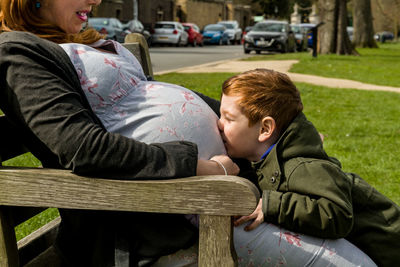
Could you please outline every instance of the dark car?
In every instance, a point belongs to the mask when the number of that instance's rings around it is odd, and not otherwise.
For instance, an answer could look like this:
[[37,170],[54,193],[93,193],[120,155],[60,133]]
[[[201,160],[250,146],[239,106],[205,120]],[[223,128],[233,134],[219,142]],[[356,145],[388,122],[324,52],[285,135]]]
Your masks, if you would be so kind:
[[203,36],[200,32],[200,31],[199,27],[195,24],[193,23],[182,23],[183,26],[185,30],[188,34],[188,43],[192,45],[194,47],[198,45],[203,46]]
[[142,34],[145,38],[149,46],[151,43],[151,36],[150,32],[146,30],[142,23],[138,20],[131,20],[124,24],[123,26],[125,30],[128,30],[133,33],[138,33]]
[[261,21],[255,24],[251,31],[247,33],[244,39],[244,52],[247,54],[254,50],[258,55],[262,51],[278,51],[284,53],[289,51],[293,52],[296,51],[296,44],[294,35],[290,28],[288,23],[286,21],[268,20],[264,20],[266,21]]
[[123,43],[126,35],[130,33],[129,31],[125,30],[124,29],[122,23],[116,18],[111,18],[97,17],[95,18],[89,18],[88,23],[88,24],[102,34],[106,34],[106,39],[111,39]]
[[220,45],[229,43],[229,37],[225,26],[221,24],[210,24],[205,26],[203,32],[202,31],[203,36],[203,40],[204,44],[215,44]]
[[297,51],[303,51],[307,50],[308,46],[308,37],[307,30],[299,25],[300,24],[291,24],[290,26],[295,36],[297,48]]
[[376,33],[374,36],[375,40],[380,42],[383,43],[389,40],[390,41],[394,39],[394,34],[392,32],[384,31],[382,32]]

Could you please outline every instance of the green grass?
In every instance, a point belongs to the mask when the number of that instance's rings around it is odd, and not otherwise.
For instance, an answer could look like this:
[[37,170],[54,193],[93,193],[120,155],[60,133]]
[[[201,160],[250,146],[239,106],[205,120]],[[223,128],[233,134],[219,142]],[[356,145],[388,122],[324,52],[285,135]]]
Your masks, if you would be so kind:
[[[398,155],[400,155],[400,125],[399,121],[400,113],[399,105],[400,101],[400,94],[388,92],[365,91],[350,89],[336,89],[299,83],[295,84],[300,90],[305,108],[304,111],[307,116],[314,124],[319,131],[325,135],[324,147],[329,155],[338,158],[341,162],[345,171],[357,173],[380,191],[400,205],[400,170],[398,166]],[[233,75],[232,73],[206,74],[181,74],[173,73],[155,77],[156,80],[179,84],[183,86],[206,94],[219,99],[221,85],[224,80]]]
[[384,44],[380,44],[380,48],[376,49],[366,48],[358,48],[359,56],[320,55],[314,59],[309,52],[266,55],[259,55],[243,60],[271,60],[294,59],[298,59],[299,63],[295,64],[291,69],[290,72],[296,73],[309,74],[327,77],[348,79],[373,84],[400,87],[400,75],[397,73],[400,68],[400,43],[388,43]]

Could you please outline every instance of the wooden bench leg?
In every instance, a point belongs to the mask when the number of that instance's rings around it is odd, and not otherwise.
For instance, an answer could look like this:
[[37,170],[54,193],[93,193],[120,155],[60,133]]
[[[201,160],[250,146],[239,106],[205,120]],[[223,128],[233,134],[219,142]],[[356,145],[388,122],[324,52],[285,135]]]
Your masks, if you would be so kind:
[[19,265],[18,256],[18,252],[15,234],[14,228],[11,219],[8,215],[8,211],[6,207],[0,206],[0,265],[1,267],[5,266],[10,267],[16,267]]
[[237,259],[233,244],[233,226],[231,216],[222,216],[200,215],[200,222],[199,251],[198,266],[203,267],[209,267],[213,266],[218,267],[224,266],[228,267],[237,266]]

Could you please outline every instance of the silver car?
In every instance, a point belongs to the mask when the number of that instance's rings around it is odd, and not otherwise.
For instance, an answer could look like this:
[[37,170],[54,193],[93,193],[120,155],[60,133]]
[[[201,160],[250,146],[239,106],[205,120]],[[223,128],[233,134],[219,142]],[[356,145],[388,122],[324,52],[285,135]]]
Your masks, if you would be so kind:
[[186,46],[188,43],[188,35],[181,23],[172,21],[161,21],[156,23],[154,29],[152,33],[152,44],[172,44],[177,46],[184,45]]
[[229,43],[234,44],[239,44],[241,43],[242,35],[242,30],[239,26],[239,24],[237,21],[233,20],[229,21],[221,21],[217,23],[225,26],[226,28],[226,32],[228,35]]

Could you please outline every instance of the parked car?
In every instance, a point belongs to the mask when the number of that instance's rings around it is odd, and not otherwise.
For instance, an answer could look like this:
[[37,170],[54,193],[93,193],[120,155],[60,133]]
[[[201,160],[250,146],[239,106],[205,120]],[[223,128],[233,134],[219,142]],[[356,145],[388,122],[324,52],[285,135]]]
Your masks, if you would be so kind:
[[150,32],[146,30],[142,23],[138,20],[131,20],[124,24],[123,25],[124,29],[127,30],[128,30],[133,33],[138,33],[142,34],[145,38],[149,46],[151,43],[151,36]]
[[249,26],[245,27],[245,29],[242,34],[242,40],[241,41],[243,45],[244,42],[244,38],[249,31],[254,27],[252,26]]
[[194,47],[197,45],[203,46],[203,36],[200,32],[200,30],[198,26],[196,24],[192,23],[182,23],[183,26],[185,30],[188,34],[188,43],[192,45]]
[[228,44],[229,40],[228,37],[228,33],[226,32],[226,28],[224,25],[220,24],[210,24],[205,26],[203,32],[202,31],[203,36],[203,40],[204,44],[216,44],[220,45],[224,44]]
[[308,36],[307,31],[298,24],[291,24],[290,27],[294,34],[296,42],[297,51],[303,51],[307,50],[308,46]]
[[256,23],[251,31],[247,33],[244,42],[244,52],[247,54],[254,50],[258,54],[262,51],[278,51],[284,53],[289,51],[294,52],[296,49],[296,44],[294,35],[290,28],[288,23],[285,21],[270,20],[260,21],[261,22]]
[[154,29],[152,33],[152,44],[172,44],[177,46],[184,45],[188,45],[188,33],[184,29],[183,25],[181,23],[173,21],[160,21],[155,24]]
[[389,40],[390,40],[390,41],[394,39],[394,34],[392,32],[384,31],[383,32],[379,32],[374,35],[375,40],[380,42],[383,43]]
[[353,38],[354,28],[350,26],[349,26],[345,28],[347,29],[346,30],[348,34],[350,41],[353,42]]
[[93,27],[95,29],[100,33],[106,35],[106,39],[111,39],[123,43],[126,35],[130,33],[130,31],[124,30],[122,23],[116,18],[94,17],[96,18],[89,18],[88,21],[89,26]]
[[237,21],[234,20],[230,21],[221,21],[217,23],[225,26],[226,27],[226,31],[228,34],[229,39],[229,43],[236,44],[234,43],[239,44],[241,43],[242,35],[242,30],[239,26],[239,24]]

